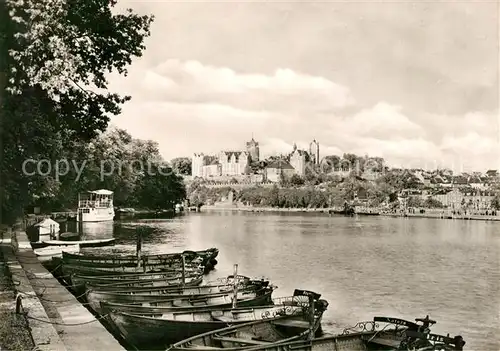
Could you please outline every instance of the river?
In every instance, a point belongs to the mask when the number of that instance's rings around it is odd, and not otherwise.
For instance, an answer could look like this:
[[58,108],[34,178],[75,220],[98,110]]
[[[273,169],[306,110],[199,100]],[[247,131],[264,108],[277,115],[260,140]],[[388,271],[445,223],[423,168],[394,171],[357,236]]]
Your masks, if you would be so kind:
[[374,216],[347,217],[299,213],[290,214],[209,211],[200,213],[192,213],[169,220],[139,220],[117,221],[105,230],[99,227],[88,231],[89,237],[114,235],[117,239],[117,248],[135,249],[135,227],[140,225],[149,228],[144,239],[145,251],[156,252],[217,247],[220,251],[216,268],[209,278],[232,274],[233,264],[238,262],[240,274],[259,277],[267,277],[278,287],[274,296],[289,296],[297,288],[312,290],[321,294],[330,303],[323,322],[325,331],[337,332],[362,320],[369,320],[378,315],[411,319],[428,315],[438,323],[431,329],[436,333],[464,336],[467,350],[483,351],[500,349],[500,222],[401,218]]

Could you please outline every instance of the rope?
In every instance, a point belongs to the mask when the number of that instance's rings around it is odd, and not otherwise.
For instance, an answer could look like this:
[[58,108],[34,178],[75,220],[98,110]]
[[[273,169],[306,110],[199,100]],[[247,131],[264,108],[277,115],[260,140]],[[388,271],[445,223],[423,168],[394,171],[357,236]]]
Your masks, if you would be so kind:
[[89,324],[99,321],[102,319],[106,318],[109,314],[104,315],[97,317],[94,319],[89,321],[77,323],[66,323],[54,322],[30,316],[29,316],[27,312],[24,313],[24,314],[26,318],[49,324],[55,325],[66,326],[77,326]]
[[[73,296],[72,294],[72,298],[67,300],[56,301],[48,299],[43,297],[43,293],[40,294],[40,295],[35,292],[35,295],[16,289],[18,292],[28,296],[34,297],[38,297],[40,299],[44,301],[55,303],[61,303],[73,301],[74,298],[78,299],[86,295],[86,292],[80,295],[76,296]],[[83,304],[89,304],[88,302],[86,303],[80,303]]]

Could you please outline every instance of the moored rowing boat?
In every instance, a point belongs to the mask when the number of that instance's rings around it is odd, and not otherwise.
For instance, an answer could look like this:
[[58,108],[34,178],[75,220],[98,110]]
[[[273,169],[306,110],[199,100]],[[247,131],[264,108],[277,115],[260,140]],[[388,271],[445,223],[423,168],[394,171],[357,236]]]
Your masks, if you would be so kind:
[[79,252],[80,248],[81,247],[77,244],[59,247],[61,246],[52,246],[36,249],[34,249],[34,253],[37,255],[38,259],[42,262],[48,261],[55,257],[62,257],[62,255],[66,252]]
[[[195,349],[199,351],[231,350],[236,351],[250,350],[255,351],[278,351],[283,350],[306,351],[325,350],[347,351],[358,350],[362,351],[371,350],[409,350],[428,351],[433,350],[462,351],[465,343],[460,335],[453,338],[428,333],[428,319],[416,319],[424,323],[420,325],[397,318],[375,317],[373,321],[361,322],[352,328],[346,328],[342,334],[312,337],[312,333],[305,332],[294,337],[281,339],[275,335],[276,327],[273,320],[252,322],[238,326],[234,326],[215,331],[202,334],[183,340],[171,346],[167,351],[185,351]],[[414,330],[415,326],[418,331]]]
[[220,309],[216,308],[208,308],[188,311],[166,312],[155,314],[132,314],[124,312],[113,311],[109,312],[108,318],[116,327],[122,336],[130,343],[143,349],[160,345],[167,345],[192,336],[226,327],[230,325],[236,325],[258,320],[279,317],[283,324],[281,332],[290,336],[296,334],[298,327],[301,331],[308,330],[308,309],[297,305],[284,306],[280,305]]
[[229,297],[236,295],[238,299],[254,299],[264,295],[271,299],[271,294],[274,289],[271,285],[260,289],[252,288],[246,288],[240,289],[235,293],[234,289],[228,290],[220,290],[212,289],[211,293],[204,290],[205,293],[194,294],[195,291],[188,287],[189,290],[183,290],[179,292],[173,293],[171,289],[166,289],[160,288],[132,290],[114,291],[87,290],[86,297],[91,308],[97,313],[101,313],[100,302],[107,301],[117,303],[129,303],[152,302],[162,300],[185,300],[202,302],[217,296],[226,295]]
[[[200,264],[205,266],[208,262],[213,261],[218,256],[219,250],[215,248],[209,248],[211,249],[196,251],[186,251],[179,253],[151,254],[142,256],[139,260],[145,264],[162,264],[168,262],[175,261],[180,262],[183,255],[186,262],[192,262],[199,258]],[[68,253],[63,254],[63,261],[67,263],[86,265],[90,263],[93,264],[130,264],[137,265],[137,257],[132,255],[112,255],[94,254],[85,252],[87,253],[72,254]]]
[[[169,311],[183,311],[196,310],[202,308],[227,308],[232,306],[233,298],[233,294],[229,293],[221,293],[217,294],[213,294],[197,297],[186,296],[173,299],[165,299],[154,301],[130,301],[126,303],[122,303],[112,302],[108,300],[104,300],[100,301],[100,309],[102,314],[106,314],[113,310],[134,314],[149,313],[161,313]],[[270,289],[266,292],[259,294],[252,292],[239,293],[236,305],[239,307],[261,306],[271,304],[275,301],[271,297],[273,290]]]

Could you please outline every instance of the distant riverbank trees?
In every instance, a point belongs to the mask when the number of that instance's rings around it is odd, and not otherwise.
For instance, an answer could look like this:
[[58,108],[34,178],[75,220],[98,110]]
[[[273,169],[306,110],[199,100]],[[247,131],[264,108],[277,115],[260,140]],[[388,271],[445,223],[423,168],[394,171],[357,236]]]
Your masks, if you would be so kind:
[[[0,82],[2,90],[0,125],[0,223],[11,223],[23,213],[23,208],[38,199],[60,197],[62,202],[65,196],[60,184],[53,177],[37,174],[29,175],[21,169],[25,160],[47,160],[52,164],[61,159],[85,156],[86,150],[80,145],[88,143],[107,128],[110,116],[119,114],[122,104],[130,98],[109,91],[106,76],[111,71],[123,74],[133,58],[141,56],[144,49],[144,40],[148,36],[152,17],[136,15],[132,10],[120,14],[111,10],[117,1],[102,0],[82,1],[56,0],[52,1],[25,0],[0,0],[0,45],[3,49],[0,54]],[[73,186],[67,183],[67,192]]]
[[58,176],[58,180],[51,176],[52,190],[41,194],[34,193],[35,203],[43,207],[58,210],[75,207],[80,192],[102,188],[114,191],[114,206],[135,207],[143,209],[167,209],[182,201],[186,196],[186,190],[182,177],[173,171],[170,165],[162,160],[156,141],[136,139],[124,130],[112,128],[93,139],[90,143],[83,143],[73,146],[70,160],[78,167],[70,166],[67,174]]
[[342,206],[345,201],[353,201],[359,199],[370,205],[375,206],[394,198],[392,189],[384,184],[378,185],[353,175],[345,178],[314,186],[297,176],[290,177],[289,182],[263,186],[239,187],[229,184],[224,187],[209,187],[201,180],[194,180],[188,188],[188,197],[192,205],[197,205],[220,201],[228,196],[228,192],[233,191],[233,200],[255,206],[285,207],[296,208],[305,208],[309,207],[320,208],[332,206]]

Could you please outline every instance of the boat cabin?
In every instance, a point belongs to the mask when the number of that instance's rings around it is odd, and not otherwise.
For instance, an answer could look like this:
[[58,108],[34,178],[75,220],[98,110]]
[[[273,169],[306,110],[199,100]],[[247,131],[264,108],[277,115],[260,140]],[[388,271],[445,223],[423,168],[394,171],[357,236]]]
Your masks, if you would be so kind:
[[114,216],[113,195],[112,191],[104,189],[99,189],[101,190],[89,191],[85,193],[79,194],[77,217],[77,222],[94,222],[109,221],[113,220]]
[[83,193],[79,194],[78,207],[83,209],[88,208],[113,208],[113,192],[105,189],[90,191]]

